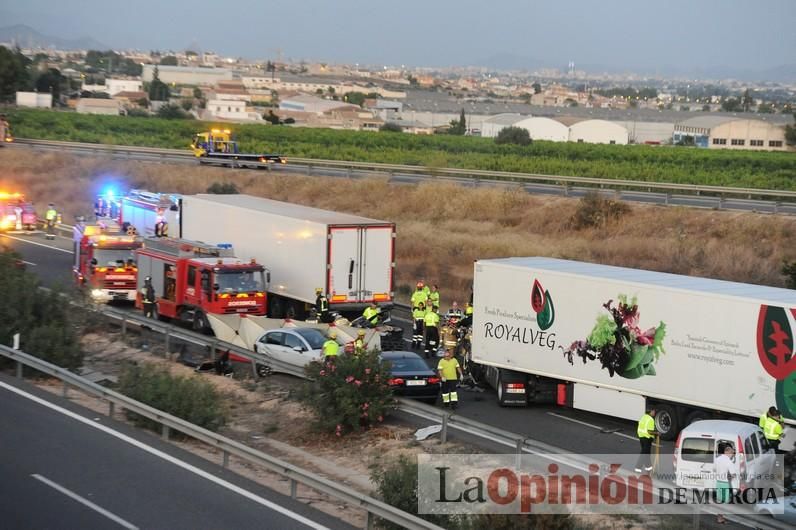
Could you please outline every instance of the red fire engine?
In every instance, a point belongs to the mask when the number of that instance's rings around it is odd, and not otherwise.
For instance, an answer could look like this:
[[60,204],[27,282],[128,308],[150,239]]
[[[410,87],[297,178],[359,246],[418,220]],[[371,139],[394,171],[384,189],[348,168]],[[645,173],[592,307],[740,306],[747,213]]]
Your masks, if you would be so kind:
[[150,277],[155,293],[157,313],[159,317],[173,318],[190,325],[197,331],[207,332],[211,329],[206,314],[231,314],[264,315],[266,311],[266,278],[265,269],[254,261],[243,261],[235,257],[230,246],[214,246],[199,242],[173,238],[146,238],[143,246],[137,253],[137,262],[139,267],[137,307],[142,308],[141,292],[146,278]]
[[87,224],[79,223],[73,228],[74,260],[73,270],[77,283],[88,288],[93,301],[105,303],[114,300],[135,300],[137,269],[135,251],[141,246],[141,242],[135,238],[119,232],[119,227],[111,223],[105,224]]
[[0,231],[8,231],[35,230],[37,223],[38,217],[32,203],[26,201],[23,195],[19,193],[9,193],[0,191]]

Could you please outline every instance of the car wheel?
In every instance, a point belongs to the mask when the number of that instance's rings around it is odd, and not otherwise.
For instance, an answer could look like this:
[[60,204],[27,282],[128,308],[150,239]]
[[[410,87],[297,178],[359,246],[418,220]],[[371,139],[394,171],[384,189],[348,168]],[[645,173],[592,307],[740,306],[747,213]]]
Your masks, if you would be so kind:
[[271,367],[267,365],[258,363],[256,366],[257,374],[260,377],[266,377],[272,375],[273,371]]
[[660,434],[661,439],[668,441],[674,440],[680,430],[680,423],[675,408],[666,404],[661,404],[654,407],[656,409],[655,424],[656,429]]

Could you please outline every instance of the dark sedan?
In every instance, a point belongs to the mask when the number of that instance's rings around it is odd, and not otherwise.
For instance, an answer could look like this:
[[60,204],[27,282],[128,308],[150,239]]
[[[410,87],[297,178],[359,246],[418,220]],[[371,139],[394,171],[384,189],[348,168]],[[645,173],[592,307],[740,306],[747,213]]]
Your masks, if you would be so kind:
[[382,360],[390,362],[391,366],[389,383],[396,395],[412,398],[416,398],[428,403],[434,404],[437,400],[441,389],[441,380],[437,375],[418,354],[408,351],[383,351],[381,355]]

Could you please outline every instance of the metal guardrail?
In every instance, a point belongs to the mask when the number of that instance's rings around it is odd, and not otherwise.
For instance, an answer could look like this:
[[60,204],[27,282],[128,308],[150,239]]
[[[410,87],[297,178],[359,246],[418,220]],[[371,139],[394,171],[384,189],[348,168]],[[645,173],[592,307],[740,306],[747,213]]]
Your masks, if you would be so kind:
[[366,510],[368,515],[365,528],[370,528],[373,523],[372,514],[408,529],[444,530],[439,527],[420,518],[345,486],[339,485],[325,478],[225,437],[197,426],[80,377],[67,370],[20,351],[0,344],[0,355],[15,361],[17,377],[22,377],[22,365],[27,366],[64,381],[64,394],[70,386],[107,401],[109,405],[109,416],[113,416],[116,406],[162,424],[162,437],[168,441],[171,430],[180,432],[222,451],[223,455],[222,466],[228,467],[230,454],[259,465],[290,480],[291,497],[295,499],[297,494],[297,484],[301,484],[354,506]]
[[[378,516],[409,528],[440,528],[434,525],[382,502],[313,474],[239,443],[191,424],[84,379],[66,370],[8,347],[0,345],[0,354],[17,361],[17,376],[21,378],[21,365],[25,364],[64,381],[64,395],[69,384],[109,401],[109,416],[112,416],[116,405],[163,424],[163,439],[168,439],[170,429],[181,432],[222,450],[224,468],[228,465],[230,454],[261,465],[291,480],[291,497],[296,497],[296,484],[301,483],[368,511],[367,529],[371,527],[371,514]],[[563,453],[561,449],[519,434],[473,420],[414,400],[398,398],[398,411],[441,425],[440,437],[442,443],[447,443],[450,429],[509,448],[519,457],[525,454],[538,454],[564,465],[583,470],[591,461],[579,460]],[[279,371],[306,379],[303,370],[255,352],[215,338],[199,334],[133,313],[116,310],[105,306],[97,306],[98,313],[119,321],[123,334],[130,325],[164,334],[167,356],[173,339],[216,350],[227,350],[251,361],[255,380],[259,377],[256,368],[257,362],[279,367]],[[737,523],[751,528],[781,530],[790,526],[774,521],[763,522],[757,517],[734,515],[729,518]],[[694,528],[699,528],[698,511],[715,515],[721,512],[711,507],[695,507]],[[655,488],[666,485],[660,481],[655,481]],[[410,518],[403,521],[391,517]]]
[[[374,171],[390,174],[418,174],[450,177],[476,181],[483,180],[524,183],[550,183],[562,187],[565,196],[571,186],[586,186],[611,189],[653,191],[664,193],[678,192],[696,195],[747,198],[758,197],[770,200],[796,200],[796,191],[667,183],[555,175],[547,175],[471,169],[447,168],[432,168],[420,166],[288,157],[289,164],[308,166],[310,172],[313,167],[346,170]],[[17,138],[14,143],[36,146],[47,146],[104,153],[147,154],[189,159],[195,157],[191,152],[184,150],[57,141],[26,139]]]

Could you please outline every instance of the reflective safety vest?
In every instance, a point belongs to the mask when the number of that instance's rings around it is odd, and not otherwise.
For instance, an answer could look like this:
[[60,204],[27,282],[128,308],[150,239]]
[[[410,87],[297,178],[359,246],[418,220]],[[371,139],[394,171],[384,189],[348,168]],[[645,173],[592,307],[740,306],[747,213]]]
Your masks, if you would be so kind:
[[437,306],[435,307],[439,308],[440,300],[440,296],[439,291],[435,291],[430,293],[428,297],[430,302],[432,306]]
[[326,297],[322,295],[319,295],[317,303],[317,307],[318,311],[322,313],[328,311],[328,301]]
[[421,289],[416,291],[412,294],[410,302],[413,307],[417,307],[421,302],[425,305],[428,299],[428,295]]
[[423,320],[426,314],[426,309],[421,309],[417,307],[415,307],[412,312],[413,319],[418,320]]
[[470,304],[469,306],[467,306],[465,310],[465,314],[468,316],[473,314],[473,308]]
[[364,340],[361,338],[357,338],[354,342],[354,355],[358,355],[365,352],[365,347]]
[[440,319],[439,315],[435,312],[431,310],[428,310],[424,317],[424,322],[427,327],[437,327],[439,323]]
[[768,415],[767,413],[764,413],[760,416],[759,421],[759,426],[761,429],[765,429],[766,423],[767,423]]
[[46,211],[45,218],[48,221],[55,221],[57,217],[57,211],[51,208]]
[[339,345],[334,339],[329,339],[323,344],[322,348],[323,354],[327,357],[338,356],[339,350]]
[[652,438],[655,436],[649,433],[655,430],[655,425],[654,418],[648,414],[644,414],[641,418],[638,423],[637,434],[639,438]]
[[764,435],[766,439],[774,441],[779,440],[783,432],[783,428],[779,421],[775,419],[768,417],[764,429]]
[[376,324],[377,320],[375,317],[380,313],[379,309],[369,306],[363,311],[363,315],[366,320],[372,324]]

